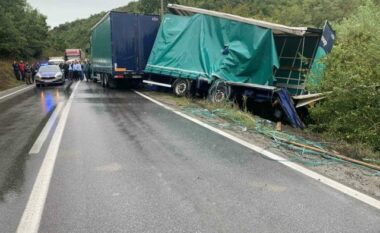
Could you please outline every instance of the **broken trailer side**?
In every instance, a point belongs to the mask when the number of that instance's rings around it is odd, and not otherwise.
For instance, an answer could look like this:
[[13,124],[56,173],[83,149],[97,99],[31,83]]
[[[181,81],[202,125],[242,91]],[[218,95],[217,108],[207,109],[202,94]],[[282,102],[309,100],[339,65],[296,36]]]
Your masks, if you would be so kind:
[[[289,96],[298,97],[307,95],[303,99],[311,100],[316,97],[308,95],[306,88],[310,71],[313,67],[322,40],[326,40],[322,35],[325,30],[305,27],[290,27],[223,13],[178,5],[169,4],[168,9],[173,14],[167,14],[162,23],[145,71],[153,75],[150,80],[144,80],[145,83],[164,86],[173,88],[174,93],[179,96],[186,95],[192,88],[199,92],[207,90],[208,98],[215,102],[223,101],[234,96],[246,96],[258,101],[274,103],[278,99],[288,118],[296,116],[293,101]],[[302,127],[298,119],[290,119],[295,127]],[[330,44],[334,41],[329,39]]]

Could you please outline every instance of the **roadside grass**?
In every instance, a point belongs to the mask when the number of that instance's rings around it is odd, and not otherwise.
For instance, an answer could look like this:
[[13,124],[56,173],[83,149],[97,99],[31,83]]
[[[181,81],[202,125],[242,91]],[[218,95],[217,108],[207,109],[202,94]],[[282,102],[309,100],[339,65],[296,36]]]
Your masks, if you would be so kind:
[[16,80],[12,68],[12,61],[8,60],[0,60],[0,91],[2,91],[24,84],[23,82]]
[[[380,152],[378,151],[373,151],[370,146],[366,145],[362,143],[358,143],[348,144],[347,142],[341,141],[336,143],[335,143],[331,146],[330,147],[334,150],[339,152],[344,155],[348,157],[366,162],[377,165],[380,165]],[[330,141],[335,140],[329,136],[325,136],[330,138]]]
[[246,110],[241,110],[238,105],[232,102],[213,103],[207,100],[203,99],[201,100],[195,100],[196,104],[216,115],[221,118],[229,122],[231,122],[247,128],[247,130],[256,128],[256,120],[254,116],[245,109]]
[[246,110],[241,110],[235,103],[227,101],[220,103],[212,103],[206,99],[186,98],[177,97],[171,94],[160,92],[149,92],[154,94],[154,96],[164,99],[169,103],[182,108],[186,108],[187,110],[196,109],[203,109],[207,110],[210,115],[214,115],[230,123],[234,123],[246,128],[247,130],[255,128],[256,124],[256,120],[254,116]]

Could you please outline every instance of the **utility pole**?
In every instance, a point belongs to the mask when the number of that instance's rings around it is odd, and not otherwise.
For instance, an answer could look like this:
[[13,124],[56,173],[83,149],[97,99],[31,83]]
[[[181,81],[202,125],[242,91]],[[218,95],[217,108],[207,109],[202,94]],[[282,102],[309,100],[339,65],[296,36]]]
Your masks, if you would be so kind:
[[161,21],[163,19],[164,15],[164,0],[161,0]]

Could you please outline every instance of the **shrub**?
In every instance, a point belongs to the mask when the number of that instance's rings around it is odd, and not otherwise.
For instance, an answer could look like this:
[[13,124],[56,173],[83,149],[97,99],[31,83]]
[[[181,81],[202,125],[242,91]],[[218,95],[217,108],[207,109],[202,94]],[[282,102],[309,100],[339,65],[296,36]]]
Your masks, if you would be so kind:
[[380,38],[380,7],[371,1],[367,1],[366,4],[358,8],[357,12],[336,26],[337,34],[337,42],[332,52],[326,60],[327,69],[319,91],[332,91],[332,94],[323,102],[311,110],[311,116],[315,121],[315,125],[311,126],[316,130],[321,131],[331,136],[343,139],[350,143],[362,143],[368,145],[376,151],[380,151]]

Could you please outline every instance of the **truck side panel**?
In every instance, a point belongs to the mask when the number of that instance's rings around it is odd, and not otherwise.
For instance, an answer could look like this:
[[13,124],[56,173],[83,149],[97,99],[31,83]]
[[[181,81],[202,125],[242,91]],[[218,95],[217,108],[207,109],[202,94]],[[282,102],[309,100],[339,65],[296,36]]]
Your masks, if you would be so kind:
[[135,15],[123,13],[115,12],[111,12],[111,22],[112,28],[111,33],[112,41],[113,47],[112,45],[113,61],[114,69],[117,70],[135,71],[138,64],[138,59],[136,38],[137,38],[136,32],[137,24],[137,18]]
[[139,47],[138,45],[139,52],[138,50],[139,55],[138,70],[137,68],[138,73],[142,73],[144,70],[147,63],[154,44],[158,31],[160,25],[160,21],[158,16],[140,15],[138,15],[138,39]]
[[91,36],[91,51],[93,71],[96,73],[101,72],[112,74],[112,59],[111,26],[110,17],[108,17],[95,28],[94,29]]

